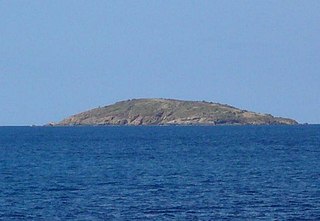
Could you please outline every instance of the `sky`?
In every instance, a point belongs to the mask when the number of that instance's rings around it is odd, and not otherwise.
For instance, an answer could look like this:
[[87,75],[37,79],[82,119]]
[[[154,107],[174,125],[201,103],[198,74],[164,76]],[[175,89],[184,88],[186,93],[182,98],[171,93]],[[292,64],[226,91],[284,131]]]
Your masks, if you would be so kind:
[[187,100],[203,100],[222,103],[257,112],[292,118],[302,123],[320,123],[320,0],[281,0],[263,1],[233,0],[169,0],[122,1],[42,0],[25,1],[15,0],[0,0],[0,125],[42,125],[52,121],[57,122],[70,115],[100,106],[108,105],[121,100],[136,98],[171,98]]

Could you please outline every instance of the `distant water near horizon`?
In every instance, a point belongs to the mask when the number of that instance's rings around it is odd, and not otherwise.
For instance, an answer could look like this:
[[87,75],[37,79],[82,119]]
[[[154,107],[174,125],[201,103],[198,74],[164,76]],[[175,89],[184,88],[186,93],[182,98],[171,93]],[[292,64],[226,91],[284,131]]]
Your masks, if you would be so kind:
[[205,126],[127,127],[0,127],[0,220],[236,220],[320,220],[320,125],[299,125],[295,126],[223,126],[215,127]]

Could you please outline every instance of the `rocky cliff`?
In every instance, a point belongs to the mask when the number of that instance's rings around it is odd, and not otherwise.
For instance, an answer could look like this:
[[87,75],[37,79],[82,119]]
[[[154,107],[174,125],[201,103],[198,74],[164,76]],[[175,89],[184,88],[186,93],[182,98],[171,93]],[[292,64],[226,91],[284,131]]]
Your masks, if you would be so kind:
[[109,106],[101,107],[77,114],[67,118],[58,123],[54,123],[49,125],[58,126],[91,125],[268,125],[279,124],[290,125],[297,124],[297,121],[287,118],[275,117],[269,114],[262,114],[239,109],[231,106],[222,104],[202,101],[187,101],[168,99],[132,99],[134,100],[121,101]]

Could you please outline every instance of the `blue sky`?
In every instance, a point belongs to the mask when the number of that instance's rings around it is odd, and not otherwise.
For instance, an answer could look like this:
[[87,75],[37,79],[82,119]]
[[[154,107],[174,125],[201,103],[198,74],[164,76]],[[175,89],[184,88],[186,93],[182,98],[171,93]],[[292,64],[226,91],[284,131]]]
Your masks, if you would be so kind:
[[277,1],[223,1],[204,0],[196,1],[151,1],[82,1],[38,0],[30,1],[2,0],[0,6],[0,125],[19,125],[42,124],[52,121],[56,121],[75,113],[129,98],[155,97],[210,101],[224,103],[248,110],[293,118],[301,122],[320,123],[320,1],[299,1],[291,0]]

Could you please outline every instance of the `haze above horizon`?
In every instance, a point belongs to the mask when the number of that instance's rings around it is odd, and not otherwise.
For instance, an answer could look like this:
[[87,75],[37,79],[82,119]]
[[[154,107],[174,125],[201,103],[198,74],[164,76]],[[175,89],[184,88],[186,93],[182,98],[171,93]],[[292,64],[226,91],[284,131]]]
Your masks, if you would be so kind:
[[135,98],[168,98],[186,100],[202,100],[227,104],[247,110],[295,119],[300,123],[320,123],[320,41],[320,1],[297,1],[293,0],[275,1],[192,1],[188,0],[166,1],[60,1],[13,1],[0,1],[0,125],[41,125],[53,121],[59,121],[66,117],[95,107],[107,105],[123,100]]

